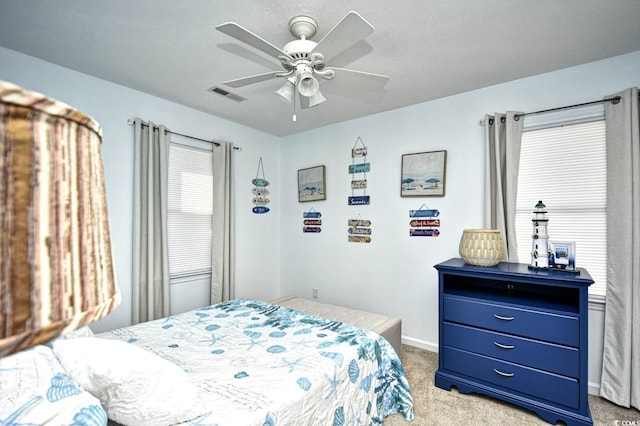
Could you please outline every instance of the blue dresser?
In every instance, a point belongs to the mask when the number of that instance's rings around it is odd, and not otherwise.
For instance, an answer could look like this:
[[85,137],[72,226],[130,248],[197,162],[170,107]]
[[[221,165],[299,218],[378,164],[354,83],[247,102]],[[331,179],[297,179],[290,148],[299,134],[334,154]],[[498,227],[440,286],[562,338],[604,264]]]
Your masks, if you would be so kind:
[[498,398],[531,410],[550,423],[562,421],[569,425],[592,425],[588,399],[588,287],[594,282],[587,271],[579,267],[579,274],[548,270],[530,270],[526,264],[508,263],[504,262],[492,267],[480,267],[468,265],[461,259],[454,258],[434,266],[439,272],[439,367],[435,375],[435,386],[447,390],[454,386],[462,393],[476,392]]

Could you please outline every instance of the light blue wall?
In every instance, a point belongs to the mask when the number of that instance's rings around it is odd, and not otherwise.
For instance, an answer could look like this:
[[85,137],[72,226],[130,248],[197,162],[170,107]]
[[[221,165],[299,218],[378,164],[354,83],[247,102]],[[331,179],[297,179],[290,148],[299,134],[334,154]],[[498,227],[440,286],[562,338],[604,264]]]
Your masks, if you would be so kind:
[[[403,318],[403,334],[429,344],[437,343],[436,315],[437,275],[432,265],[458,254],[458,244],[463,228],[483,227],[483,128],[479,123],[485,113],[510,110],[526,112],[600,99],[606,95],[640,83],[640,52],[573,68],[523,79],[338,124],[284,138],[281,157],[282,193],[281,240],[281,277],[284,290],[302,296],[311,297],[311,287],[317,287],[321,299],[385,313]],[[447,149],[446,197],[401,198],[400,193],[400,169],[402,154]],[[350,151],[359,136],[368,147],[371,171],[367,176],[371,206],[347,206],[347,198],[351,192],[347,167],[352,161]],[[297,169],[321,164],[327,167],[327,200],[313,203],[297,203],[295,177]],[[441,211],[441,234],[438,238],[408,237],[408,210],[420,208],[422,202]],[[372,244],[347,243],[347,220],[359,214],[372,221]],[[312,206],[323,214],[322,233],[317,235],[301,233],[301,214]]]

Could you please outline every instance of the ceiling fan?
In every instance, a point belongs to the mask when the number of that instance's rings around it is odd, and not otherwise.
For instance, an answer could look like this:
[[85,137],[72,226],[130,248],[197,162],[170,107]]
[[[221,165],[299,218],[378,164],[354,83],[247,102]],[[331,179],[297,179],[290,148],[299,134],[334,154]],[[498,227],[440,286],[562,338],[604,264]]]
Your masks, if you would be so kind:
[[236,23],[230,22],[218,25],[216,29],[271,56],[279,61],[283,69],[227,81],[222,83],[230,87],[237,88],[275,78],[286,78],[284,84],[276,92],[283,100],[289,103],[294,102],[294,113],[295,109],[296,90],[300,96],[300,107],[306,108],[318,105],[326,100],[319,90],[319,83],[316,76],[329,80],[335,78],[349,82],[364,84],[373,89],[381,89],[389,78],[383,75],[326,66],[327,61],[359,42],[374,31],[374,27],[357,13],[351,10],[317,43],[311,40],[318,28],[317,22],[309,16],[296,16],[289,21],[289,30],[296,39],[279,48]]

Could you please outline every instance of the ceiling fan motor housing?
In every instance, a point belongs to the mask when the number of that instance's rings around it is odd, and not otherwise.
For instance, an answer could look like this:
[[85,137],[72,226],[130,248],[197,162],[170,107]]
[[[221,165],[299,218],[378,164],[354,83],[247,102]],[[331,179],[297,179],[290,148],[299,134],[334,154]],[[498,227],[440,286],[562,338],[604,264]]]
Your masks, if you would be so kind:
[[289,21],[289,27],[290,31],[297,39],[290,42],[285,45],[282,49],[293,61],[283,60],[282,62],[283,66],[288,72],[301,63],[310,64],[313,70],[322,70],[324,67],[324,61],[312,61],[310,55],[318,44],[308,39],[315,35],[318,27],[317,23],[314,19],[307,16],[296,16]]
[[302,63],[309,65],[315,70],[319,71],[323,69],[325,65],[324,60],[318,60],[320,61],[313,60],[311,53],[317,44],[316,42],[304,39],[298,39],[300,40],[295,40],[288,43],[284,46],[283,50],[290,58],[281,58],[282,66],[288,71],[290,71],[298,65]]

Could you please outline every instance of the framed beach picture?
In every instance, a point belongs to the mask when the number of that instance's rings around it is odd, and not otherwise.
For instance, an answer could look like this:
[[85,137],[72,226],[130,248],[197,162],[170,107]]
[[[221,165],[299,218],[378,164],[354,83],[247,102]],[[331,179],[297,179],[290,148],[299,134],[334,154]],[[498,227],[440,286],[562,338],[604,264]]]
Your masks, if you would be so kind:
[[320,200],[326,200],[325,166],[323,165],[312,167],[298,170],[298,198],[299,202],[315,201]]
[[549,268],[571,271],[575,271],[575,242],[571,242],[549,241]]
[[401,178],[401,196],[405,197],[416,196],[445,196],[446,150],[442,150],[402,155]]

